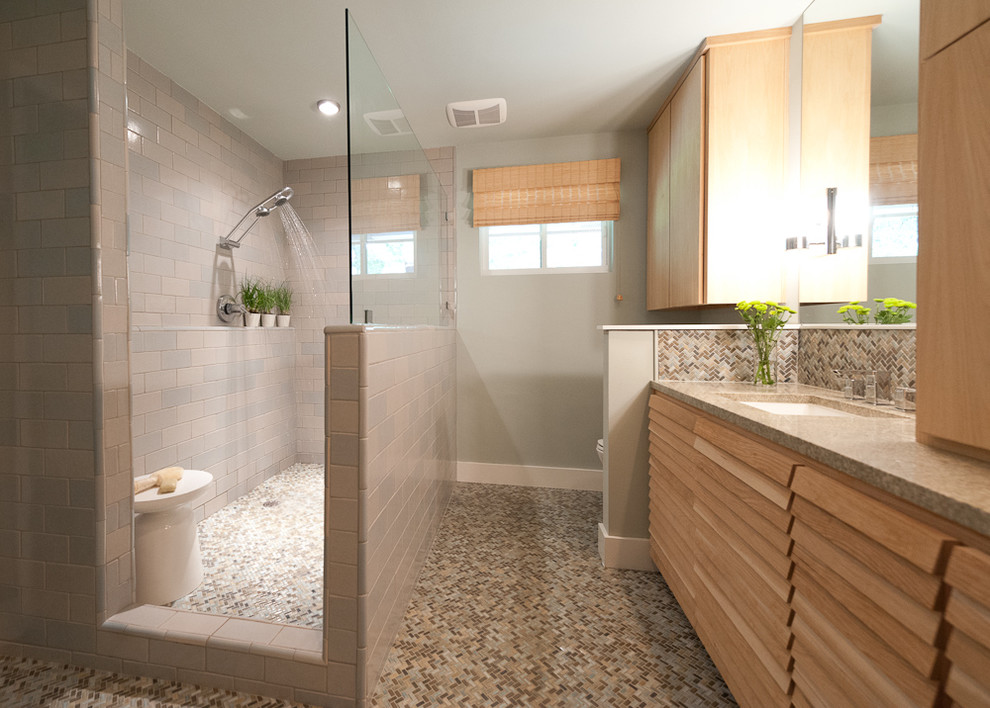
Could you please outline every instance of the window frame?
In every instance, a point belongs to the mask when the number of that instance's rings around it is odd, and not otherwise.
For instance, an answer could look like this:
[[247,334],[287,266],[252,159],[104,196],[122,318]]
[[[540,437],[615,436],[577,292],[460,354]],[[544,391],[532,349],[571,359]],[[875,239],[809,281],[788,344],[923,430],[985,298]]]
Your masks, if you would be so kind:
[[874,256],[874,222],[877,216],[876,210],[879,208],[891,210],[892,215],[896,214],[893,209],[899,208],[905,212],[912,208],[915,216],[918,216],[919,210],[917,202],[907,202],[902,204],[877,204],[871,205],[870,212],[869,228],[868,259],[869,264],[875,264],[879,265],[886,264],[894,265],[897,264],[911,264],[917,262],[917,254],[910,256]]
[[[355,279],[391,279],[414,278],[417,274],[417,262],[418,230],[403,230],[391,232],[352,233],[350,240],[349,262],[350,270],[350,278]],[[371,274],[367,272],[367,245],[369,236],[382,236],[390,234],[412,234],[411,240],[413,248],[413,270],[401,273],[385,273]],[[359,245],[360,257],[360,273],[353,273],[353,249],[354,245]],[[408,241],[411,239],[401,239],[395,238],[391,241]],[[387,239],[378,243],[388,243]],[[355,239],[360,239],[356,244]]]
[[[613,221],[601,220],[601,241],[602,265],[594,266],[553,267],[547,266],[547,227],[551,224],[518,224],[527,227],[539,226],[541,267],[534,268],[491,269],[489,258],[489,232],[490,226],[479,227],[479,243],[481,276],[553,274],[586,274],[607,273],[611,271],[613,234],[614,230]],[[588,222],[561,222],[565,223],[590,223]]]

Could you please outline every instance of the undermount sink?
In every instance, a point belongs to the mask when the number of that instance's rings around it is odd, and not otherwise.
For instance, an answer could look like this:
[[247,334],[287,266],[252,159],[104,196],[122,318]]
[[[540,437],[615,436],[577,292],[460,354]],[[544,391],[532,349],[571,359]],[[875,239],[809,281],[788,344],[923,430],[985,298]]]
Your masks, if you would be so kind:
[[888,406],[880,407],[860,401],[852,401],[814,394],[781,392],[777,393],[737,392],[720,394],[737,403],[743,404],[769,413],[782,416],[907,419],[909,416]]
[[814,403],[788,402],[750,401],[742,400],[738,402],[773,414],[793,416],[853,417],[857,414],[839,410]]

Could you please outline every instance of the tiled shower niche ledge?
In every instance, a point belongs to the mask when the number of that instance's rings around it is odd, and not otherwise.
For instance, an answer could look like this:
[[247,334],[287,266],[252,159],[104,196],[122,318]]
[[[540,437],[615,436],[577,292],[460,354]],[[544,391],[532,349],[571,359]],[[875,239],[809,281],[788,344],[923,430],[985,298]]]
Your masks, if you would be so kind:
[[153,605],[141,605],[111,616],[102,626],[101,630],[152,639],[238,652],[320,665],[326,664],[323,655],[323,634],[321,630],[273,623],[265,621],[192,612]]

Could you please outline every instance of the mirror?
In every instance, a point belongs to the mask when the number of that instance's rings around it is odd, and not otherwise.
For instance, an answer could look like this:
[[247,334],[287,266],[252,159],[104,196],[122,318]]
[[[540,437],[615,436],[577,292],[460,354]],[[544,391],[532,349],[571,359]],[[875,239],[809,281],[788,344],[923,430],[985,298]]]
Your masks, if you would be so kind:
[[[910,150],[911,138],[891,137],[917,135],[920,0],[815,0],[804,13],[805,37],[805,58],[809,49],[808,26],[879,15],[881,23],[872,30],[870,95],[869,100],[869,135],[873,154],[906,141]],[[895,194],[879,199],[882,208],[878,209],[875,185],[868,201],[860,201],[856,214],[843,225],[840,212],[836,224],[838,239],[863,231],[863,252],[857,255],[861,259],[856,266],[867,270],[867,302],[872,303],[873,298],[894,296],[916,302],[916,255],[889,255],[903,252],[896,249],[885,254],[879,249],[871,249],[870,234],[882,232],[881,225],[895,223],[916,223],[916,210],[894,208],[893,203],[917,200]],[[843,303],[812,304],[825,301],[813,295],[806,297],[809,274],[802,268],[802,287],[800,318],[803,323],[840,323],[842,318],[835,311]],[[817,212],[807,222],[817,235],[820,222],[822,239],[808,239],[825,241],[825,216],[826,197],[824,187],[813,206],[803,201],[801,210]],[[802,158],[822,147],[802,132]],[[912,170],[916,182],[916,156],[913,165],[896,164],[898,169]],[[833,119],[837,125],[850,117],[844,114]],[[876,184],[878,168],[882,172],[884,165],[875,168],[871,183]],[[841,205],[845,196],[840,188],[836,201]],[[850,254],[840,247],[838,256],[849,258]],[[839,258],[827,256],[837,263]]]

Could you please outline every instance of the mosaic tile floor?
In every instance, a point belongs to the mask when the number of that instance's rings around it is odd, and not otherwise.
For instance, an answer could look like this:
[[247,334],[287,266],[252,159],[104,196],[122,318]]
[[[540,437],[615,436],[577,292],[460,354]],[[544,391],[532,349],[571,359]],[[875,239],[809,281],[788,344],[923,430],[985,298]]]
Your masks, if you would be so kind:
[[107,672],[54,664],[33,660],[0,656],[0,705],[4,708],[213,708],[221,706],[225,708],[306,708],[303,704],[227,691],[146,678],[133,678]]
[[597,550],[596,523],[601,517],[601,493],[471,484],[458,484],[453,495],[372,701],[371,706],[610,706],[735,706],[734,700],[660,574],[602,569]]
[[324,526],[323,511],[324,469],[322,465],[296,464],[197,524],[204,569],[204,581],[196,590],[171,604],[174,608],[223,615],[257,619],[322,629],[322,613]]

